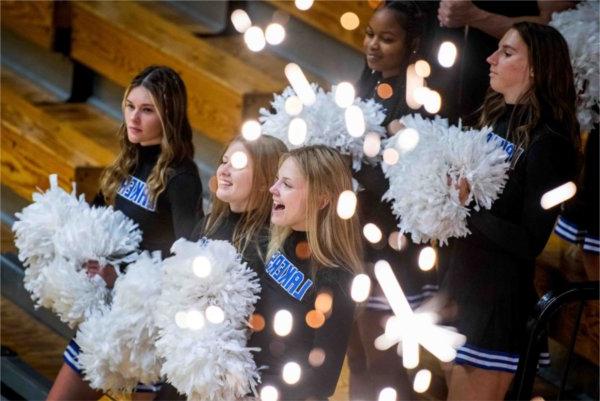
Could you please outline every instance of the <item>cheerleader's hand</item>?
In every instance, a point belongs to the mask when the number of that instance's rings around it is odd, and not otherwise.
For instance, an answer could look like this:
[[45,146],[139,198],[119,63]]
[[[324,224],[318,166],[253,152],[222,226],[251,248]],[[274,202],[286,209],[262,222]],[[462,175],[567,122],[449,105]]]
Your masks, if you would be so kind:
[[386,126],[389,137],[394,135],[399,131],[405,128],[404,124],[398,119],[394,119]]
[[102,278],[106,284],[107,288],[113,288],[114,284],[116,280],[117,276],[115,269],[112,265],[109,264],[102,267],[97,260],[90,260],[85,262],[83,266],[86,270],[87,276],[91,278],[95,276],[98,276]]
[[[468,200],[470,193],[470,186],[468,180],[463,177],[458,180],[459,181],[453,185],[458,192],[459,196],[459,201],[461,205],[465,206]],[[452,179],[450,175],[447,175],[447,184],[448,186],[452,185]]]

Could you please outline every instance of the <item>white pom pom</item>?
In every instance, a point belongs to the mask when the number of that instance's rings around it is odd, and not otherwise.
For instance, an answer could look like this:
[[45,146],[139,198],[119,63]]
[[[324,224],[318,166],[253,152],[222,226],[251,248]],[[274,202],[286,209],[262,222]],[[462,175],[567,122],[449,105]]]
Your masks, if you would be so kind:
[[575,88],[578,95],[578,119],[582,130],[589,131],[593,124],[600,121],[600,114],[592,108],[600,104],[600,27],[598,22],[600,17],[600,2],[595,1],[581,1],[576,8],[552,14],[552,18],[549,24],[558,30],[565,39],[569,47],[570,57],[575,77]]
[[[344,154],[352,156],[354,169],[359,170],[364,157],[363,144],[365,136],[353,137],[349,134],[346,126],[345,111],[335,103],[335,86],[327,93],[316,85],[312,84],[313,89],[316,94],[316,101],[309,106],[305,106],[299,114],[293,116],[286,112],[285,105],[287,99],[295,94],[291,87],[286,88],[280,95],[275,94],[271,104],[274,110],[273,114],[264,108],[260,110],[261,116],[259,120],[262,124],[263,133],[281,139],[291,149],[303,146],[321,144],[337,149]],[[365,125],[365,133],[377,133],[381,138],[385,138],[385,128],[380,125],[385,118],[384,110],[380,104],[371,99],[366,101],[356,98],[353,104],[361,109]],[[307,123],[307,135],[302,144],[294,144],[288,137],[288,128],[293,118],[301,118]]]
[[[247,319],[253,311],[260,289],[256,275],[240,258],[233,246],[229,242],[204,240],[195,243],[180,239],[173,244],[172,251],[175,255],[164,260],[163,290],[156,307],[156,317],[160,330],[160,338],[156,344],[159,353],[164,359],[162,372],[173,385],[192,400],[206,400],[210,401],[236,399],[254,390],[259,376],[249,348],[245,347]],[[224,321],[215,324],[207,320],[187,328],[180,327],[176,321],[176,315],[204,313],[209,306],[217,306],[223,311]],[[200,277],[194,273],[194,261],[201,256],[203,264],[210,263],[210,274]]]
[[83,368],[85,377],[93,388],[116,393],[129,393],[139,382],[149,384],[160,380],[161,361],[156,352],[155,343],[157,336],[157,328],[154,317],[154,311],[161,289],[162,268],[159,254],[151,256],[145,251],[135,263],[129,265],[126,272],[117,279],[114,288],[112,305],[93,315],[80,326],[76,339],[81,349],[79,360]]
[[490,208],[492,203],[499,195],[507,179],[506,172],[508,167],[507,156],[493,140],[488,140],[489,129],[467,131],[465,132],[441,119],[427,120],[417,115],[403,117],[401,121],[405,127],[418,131],[418,141],[416,146],[410,150],[402,151],[401,140],[402,130],[386,143],[387,148],[399,149],[401,154],[398,162],[390,166],[384,165],[384,171],[390,182],[390,186],[383,199],[392,201],[392,211],[399,219],[398,226],[402,232],[409,232],[414,242],[427,242],[432,239],[438,239],[442,245],[447,243],[448,238],[467,236],[470,232],[466,225],[466,218],[469,214],[468,209],[460,203],[458,193],[453,185],[463,178],[467,180],[471,189],[467,203],[474,199],[477,207]]

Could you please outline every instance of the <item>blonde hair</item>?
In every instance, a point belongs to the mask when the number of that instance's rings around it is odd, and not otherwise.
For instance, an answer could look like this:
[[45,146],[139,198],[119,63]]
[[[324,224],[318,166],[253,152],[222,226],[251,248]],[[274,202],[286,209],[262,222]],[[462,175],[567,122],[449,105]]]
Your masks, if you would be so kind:
[[[132,89],[140,86],[148,90],[158,114],[162,127],[161,153],[147,180],[149,195],[152,202],[156,202],[157,198],[166,188],[172,166],[187,160],[193,161],[194,150],[192,140],[192,132],[187,113],[187,94],[184,82],[176,72],[169,67],[161,66],[149,66],[139,73],[132,81],[125,91],[122,102],[122,109],[124,110],[127,98]],[[126,122],[122,122],[117,134],[120,142],[120,152],[113,164],[105,169],[100,180],[100,189],[107,203],[112,204],[121,185],[135,169],[139,161],[138,146],[128,140]]]
[[[247,246],[268,224],[270,217],[272,201],[269,189],[276,176],[279,158],[287,151],[286,145],[280,140],[274,137],[264,135],[253,141],[248,141],[241,136],[234,138],[225,149],[221,157],[232,144],[241,143],[253,165],[252,182],[252,190],[247,204],[247,208],[234,230],[232,242],[239,252],[243,253]],[[229,204],[217,198],[214,192],[212,196],[213,207],[205,222],[204,232],[207,236],[215,232],[221,224],[222,220],[230,214]],[[259,257],[264,257],[258,248]]]
[[[345,220],[337,216],[337,202],[341,193],[346,190],[352,190],[351,172],[341,155],[336,150],[320,145],[315,145],[292,150],[281,157],[280,166],[287,159],[292,158],[297,164],[308,184],[306,222],[308,243],[311,257],[318,263],[327,267],[339,267],[354,273],[362,271],[362,242],[360,237],[358,217],[356,213],[349,219]],[[284,227],[272,226],[268,253],[269,257],[283,248],[283,244],[292,231],[290,227]],[[313,270],[313,276],[317,273]]]

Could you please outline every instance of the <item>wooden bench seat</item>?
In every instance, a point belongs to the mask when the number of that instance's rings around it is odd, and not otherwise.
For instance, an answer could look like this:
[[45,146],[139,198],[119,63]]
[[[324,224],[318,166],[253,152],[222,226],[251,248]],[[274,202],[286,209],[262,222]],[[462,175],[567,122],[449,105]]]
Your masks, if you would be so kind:
[[[379,1],[351,0],[340,1],[322,0],[315,0],[311,8],[305,11],[298,9],[292,1],[270,0],[265,0],[270,4],[337,40],[361,52],[363,51],[363,42],[365,30],[374,10]],[[355,29],[350,31],[343,28],[340,23],[340,17],[347,12],[352,12],[359,17],[360,25]]]
[[31,199],[31,194],[37,187],[44,189],[48,187],[48,174],[58,173],[61,186],[71,188],[70,182],[77,182],[79,192],[84,192],[89,197],[97,192],[97,180],[103,168],[110,164],[116,156],[119,145],[115,134],[118,127],[118,123],[88,104],[65,104],[4,67],[1,76],[2,95],[1,102],[2,109],[1,168],[2,182],[20,196],[26,199]]
[[257,116],[258,108],[267,105],[273,93],[281,91],[286,85],[284,75],[274,76],[246,64],[241,60],[197,37],[176,24],[163,18],[135,2],[73,2],[72,7],[72,57],[122,86],[127,85],[135,74],[149,64],[162,64],[169,65],[180,73],[188,88],[190,121],[194,127],[212,139],[225,143],[238,133],[244,118]]

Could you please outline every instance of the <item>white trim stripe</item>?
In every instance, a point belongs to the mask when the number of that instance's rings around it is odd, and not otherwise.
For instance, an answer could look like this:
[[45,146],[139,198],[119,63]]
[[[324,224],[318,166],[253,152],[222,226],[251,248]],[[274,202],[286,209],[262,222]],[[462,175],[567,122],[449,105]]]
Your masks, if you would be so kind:
[[585,233],[585,230],[581,230],[576,226],[568,222],[563,218],[561,217],[560,216],[557,222],[557,226],[559,226],[567,231],[571,232],[572,234],[579,235]]
[[478,357],[484,358],[487,360],[495,361],[493,360],[511,362],[517,364],[519,360],[519,356],[514,356],[514,357],[486,352],[479,351],[463,346],[458,349],[457,352],[460,352],[473,355],[473,356]]
[[579,242],[583,239],[583,237],[576,235],[573,234],[566,230],[561,226],[557,225],[554,230],[556,234],[563,238],[572,242],[578,243]]
[[461,354],[457,354],[455,361],[464,361],[479,367],[496,368],[500,368],[508,370],[514,372],[517,368],[517,364],[504,363],[498,362],[491,362],[477,358],[476,358]]

